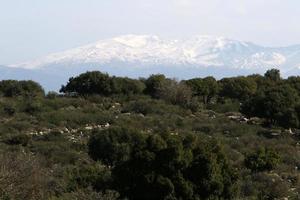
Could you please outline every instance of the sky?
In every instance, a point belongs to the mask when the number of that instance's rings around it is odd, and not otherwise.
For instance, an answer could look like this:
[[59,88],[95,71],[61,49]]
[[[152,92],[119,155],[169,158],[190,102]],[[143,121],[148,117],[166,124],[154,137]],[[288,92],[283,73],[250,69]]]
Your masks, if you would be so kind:
[[186,38],[198,35],[207,35],[222,36],[238,40],[249,41],[266,46],[285,46],[295,44],[300,44],[300,0],[295,0],[0,0],[0,65],[13,64],[34,59],[52,53],[76,47],[100,40],[127,34],[143,34],[156,35],[167,38]]

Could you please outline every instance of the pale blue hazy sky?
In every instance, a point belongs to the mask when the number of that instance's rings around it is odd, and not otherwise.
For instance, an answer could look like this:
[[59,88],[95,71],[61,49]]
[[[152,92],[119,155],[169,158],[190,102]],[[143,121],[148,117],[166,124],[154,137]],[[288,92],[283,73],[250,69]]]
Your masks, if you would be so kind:
[[229,37],[235,39],[250,41],[267,46],[283,46],[293,44],[300,44],[300,0],[295,0],[0,0],[0,64],[10,64],[33,59],[51,53],[82,45],[102,39],[125,34],[153,34],[165,37],[187,37],[204,34]]

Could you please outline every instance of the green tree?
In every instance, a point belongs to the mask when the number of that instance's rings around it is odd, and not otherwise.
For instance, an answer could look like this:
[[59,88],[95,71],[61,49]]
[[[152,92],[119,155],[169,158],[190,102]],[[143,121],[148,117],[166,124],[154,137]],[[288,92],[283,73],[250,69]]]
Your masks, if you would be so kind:
[[76,93],[80,95],[91,95],[95,94],[107,96],[115,94],[123,94],[127,95],[136,94],[142,94],[143,90],[145,89],[145,85],[142,81],[128,78],[116,77],[115,76],[111,77],[107,74],[102,73],[98,71],[94,71],[90,72],[86,72],[74,78],[70,78],[66,86],[62,86],[60,92],[67,93]]
[[272,124],[279,125],[286,127],[298,127],[298,121],[297,117],[295,113],[295,107],[299,99],[297,93],[294,89],[289,86],[285,84],[280,84],[278,86],[259,91],[256,95],[250,98],[242,105],[241,110],[243,113],[249,116],[255,116],[265,118]]
[[289,85],[291,87],[295,89],[296,92],[297,90],[297,94],[300,95],[300,76],[290,76],[292,77],[288,77],[288,79],[284,80],[284,83]]
[[89,146],[89,151],[92,158],[108,164],[114,164],[112,170],[113,184],[122,197],[127,197],[130,199],[220,199],[233,199],[236,194],[235,186],[236,178],[219,144],[204,138],[199,139],[196,135],[176,136],[168,134],[160,134],[148,135],[140,133],[131,133],[123,129],[115,129],[98,132],[90,139]]
[[190,88],[183,82],[178,82],[175,80],[171,80],[169,79],[164,82],[164,84],[158,89],[157,93],[157,97],[164,100],[169,103],[176,105],[180,105],[184,107],[188,107],[191,101],[192,97],[192,92]]
[[27,96],[31,97],[44,96],[44,94],[45,94],[43,89],[39,84],[35,82],[30,80],[29,81],[25,81],[7,80],[4,80],[0,81],[0,95],[7,97]]
[[212,98],[216,96],[218,91],[218,84],[215,78],[213,77],[208,77],[204,78],[197,78],[186,81],[186,84],[192,88],[193,94],[197,96],[201,96],[203,99],[203,103],[206,104],[210,102]]
[[91,72],[87,72],[80,75],[74,78],[73,77],[69,79],[69,82],[65,85],[67,86],[62,86],[60,92],[67,93],[77,93],[81,95],[88,95],[93,94],[108,95],[112,93],[113,82],[112,81],[108,74],[105,74],[98,71],[93,71]]
[[138,135],[136,131],[118,127],[112,128],[102,131],[101,134],[97,134],[97,132],[92,136],[88,143],[89,155],[95,160],[101,160],[105,164],[113,166],[117,163],[125,161],[129,159],[134,142],[137,142],[141,140],[140,135]]
[[269,70],[264,74],[265,78],[266,78],[272,81],[277,82],[281,80],[280,71],[281,70],[275,69],[271,69]]
[[219,81],[220,85],[220,90],[219,95],[223,97],[229,97],[227,98],[237,99],[242,101],[245,100],[255,94],[257,90],[257,85],[254,79],[240,76],[242,77],[229,78],[225,78]]
[[128,78],[114,77],[112,78],[113,82],[113,93],[120,94],[130,95],[135,94],[142,94],[145,88],[145,84],[142,81]]
[[145,88],[145,93],[155,98],[159,98],[160,91],[163,86],[166,82],[167,80],[165,76],[161,74],[155,74],[157,75],[152,75],[147,79],[145,80],[146,90]]

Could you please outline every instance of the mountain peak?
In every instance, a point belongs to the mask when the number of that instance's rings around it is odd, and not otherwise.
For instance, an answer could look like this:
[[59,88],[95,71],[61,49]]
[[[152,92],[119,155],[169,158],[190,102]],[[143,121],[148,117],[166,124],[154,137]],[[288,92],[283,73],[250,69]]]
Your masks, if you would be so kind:
[[123,35],[125,36],[121,36],[113,38],[112,40],[116,42],[124,45],[129,47],[136,48],[142,47],[145,46],[150,43],[159,42],[160,40],[161,39],[157,36],[153,35]]
[[143,66],[145,65],[150,66],[190,66],[194,68],[212,68],[221,67],[229,69],[242,69],[257,70],[275,67],[280,68],[284,70],[293,68],[300,65],[300,49],[295,46],[282,48],[267,48],[248,42],[244,42],[223,37],[219,37],[207,35],[201,35],[195,36],[189,39],[163,39],[155,35],[134,35],[133,34],[115,37],[110,39],[104,39],[92,44],[50,55],[40,59],[11,66],[14,67],[36,69],[42,69],[46,67],[61,65],[72,67],[74,65],[97,65],[101,66],[113,63],[120,63],[120,65]]
[[181,79],[211,75],[220,78],[227,76],[245,75],[255,73],[264,73],[267,69],[274,68],[279,68],[284,76],[300,74],[300,46],[295,45],[290,47],[272,48],[260,46],[249,42],[244,42],[223,37],[218,37],[205,35],[195,36],[188,39],[167,39],[152,35],[124,35],[103,40],[80,47],[57,53],[52,54],[42,58],[0,69],[0,73],[3,79],[19,79],[31,79],[40,82],[48,89],[57,89],[62,84],[66,82],[70,77],[87,71],[98,70],[109,73],[113,75],[135,77],[145,77],[151,74],[160,73],[164,74],[169,77],[175,77]]

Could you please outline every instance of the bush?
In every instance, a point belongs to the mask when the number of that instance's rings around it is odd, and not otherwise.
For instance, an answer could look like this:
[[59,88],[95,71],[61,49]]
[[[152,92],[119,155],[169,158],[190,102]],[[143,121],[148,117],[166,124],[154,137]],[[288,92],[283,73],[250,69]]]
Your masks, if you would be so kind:
[[105,130],[100,133],[94,132],[94,134],[89,141],[88,146],[89,151],[89,155],[95,160],[99,160],[108,165],[114,165],[120,162],[124,162],[130,158],[131,151],[132,145],[140,139],[140,135],[138,135],[136,131],[123,128],[115,127],[117,128],[112,128]]
[[4,81],[0,81],[0,95],[5,96],[3,97],[8,97],[27,96],[35,97],[38,96],[44,96],[44,91],[42,87],[37,83],[33,81],[25,81],[7,80],[2,80]]
[[256,152],[257,153],[250,154],[246,156],[245,163],[246,167],[256,172],[265,171],[269,171],[273,169],[278,165],[280,161],[280,157],[279,154],[272,150],[268,149],[261,149]]
[[27,113],[33,115],[41,111],[42,109],[41,103],[38,101],[31,99],[25,99],[24,102],[22,110]]
[[111,173],[109,169],[105,166],[101,164],[96,162],[97,163],[93,163],[86,165],[76,166],[69,170],[68,175],[70,177],[68,181],[68,188],[73,191],[77,189],[78,188],[87,188],[91,187],[96,190],[99,191],[104,191],[110,188],[111,186]]
[[4,105],[3,106],[3,110],[4,114],[9,115],[7,116],[12,116],[16,113],[16,109],[14,105],[10,104],[6,104]]
[[211,141],[200,140],[196,136],[190,135],[183,137],[166,134],[160,135],[156,134],[152,135],[148,135],[130,131],[123,128],[113,128],[99,132],[95,132],[93,137],[89,140],[89,153],[92,158],[114,166],[112,169],[113,183],[116,190],[120,192],[121,196],[133,199],[166,199],[170,198],[187,199],[201,198],[206,199],[220,198],[229,199],[236,195],[235,188],[236,177],[228,163],[219,145]]
[[17,134],[19,135],[10,136],[9,138],[5,139],[5,143],[11,145],[18,145],[27,146],[31,139],[31,136],[24,134]]
[[47,93],[46,98],[50,99],[54,99],[60,96],[59,95],[58,93],[54,91],[51,91]]
[[43,167],[41,160],[36,157],[29,154],[19,153],[10,153],[0,154],[0,199],[24,199],[31,200],[44,199],[48,199],[51,192],[49,185],[50,179],[48,171]]

